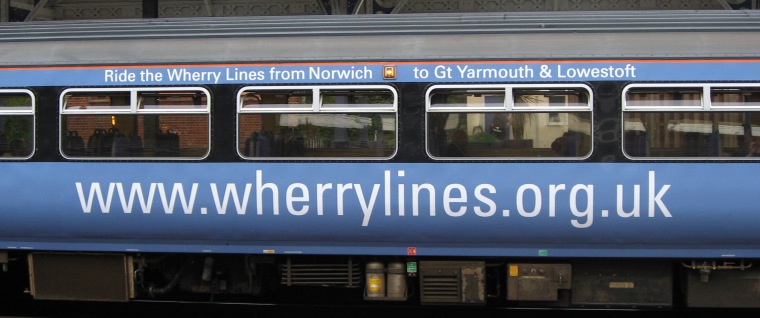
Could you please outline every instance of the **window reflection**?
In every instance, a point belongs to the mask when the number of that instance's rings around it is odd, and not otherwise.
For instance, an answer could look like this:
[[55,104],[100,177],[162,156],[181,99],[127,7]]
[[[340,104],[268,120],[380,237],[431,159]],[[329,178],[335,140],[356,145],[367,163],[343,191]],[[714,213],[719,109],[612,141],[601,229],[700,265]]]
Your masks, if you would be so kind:
[[[514,87],[505,85],[501,87],[454,87],[434,88],[428,93],[429,103],[427,118],[427,150],[432,157],[439,158],[581,158],[589,156],[591,151],[591,110],[588,90],[584,87]],[[506,101],[507,92],[513,97]]]
[[0,158],[7,159],[23,159],[31,157],[34,150],[34,101],[31,92],[23,90],[0,90]]
[[395,114],[350,113],[330,114],[309,114],[241,114],[240,134],[246,137],[239,146],[243,155],[247,157],[388,157],[392,155],[395,149]]
[[[358,87],[252,87],[243,89],[239,95],[238,150],[244,158],[389,158],[396,152],[396,97],[388,87]],[[316,100],[312,96],[320,96]]]
[[759,156],[756,147],[760,133],[760,89],[753,87],[729,87],[712,87],[708,90],[711,94],[708,105],[702,105],[692,110],[681,110],[685,104],[696,105],[698,101],[703,101],[703,89],[683,87],[669,88],[634,87],[628,90],[625,101],[628,109],[624,110],[623,123],[623,148],[626,155],[635,158],[738,158]]
[[[428,113],[428,152],[435,157],[469,157],[492,158],[505,157],[510,158],[569,157],[587,157],[591,150],[590,126],[591,114],[582,112],[564,113],[502,113],[479,112],[477,113]],[[552,114],[562,118],[564,123],[558,123],[552,119]],[[458,152],[452,150],[457,148],[462,150]]]
[[62,97],[61,134],[61,153],[68,158],[188,158],[198,159],[205,157],[210,149],[209,101],[207,91],[190,88],[154,88],[142,90],[134,89],[111,90],[95,89],[76,89],[65,91]]

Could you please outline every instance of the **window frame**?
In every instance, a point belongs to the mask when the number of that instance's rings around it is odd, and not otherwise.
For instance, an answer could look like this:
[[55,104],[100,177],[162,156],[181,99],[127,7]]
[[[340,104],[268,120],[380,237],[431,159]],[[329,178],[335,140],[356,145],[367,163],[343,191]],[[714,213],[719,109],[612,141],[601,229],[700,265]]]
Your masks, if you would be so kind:
[[[236,93],[236,151],[240,158],[250,161],[280,161],[284,160],[299,161],[324,161],[347,160],[372,160],[377,161],[388,160],[396,156],[398,152],[399,136],[399,115],[398,111],[399,97],[397,89],[390,85],[276,85],[270,86],[253,85],[240,88]],[[348,113],[394,113],[395,129],[395,136],[393,144],[394,150],[389,156],[383,157],[254,157],[248,156],[241,152],[240,142],[248,136],[241,136],[240,118],[241,114],[345,114]],[[324,106],[322,99],[322,92],[341,91],[378,91],[382,90],[389,91],[393,97],[393,103],[388,107],[346,107]],[[243,94],[251,91],[312,91],[311,106],[295,107],[274,107],[246,108],[243,104]]]
[[[593,153],[594,149],[593,136],[593,122],[594,112],[593,108],[594,100],[593,89],[588,85],[580,83],[545,83],[541,84],[447,84],[431,85],[425,92],[425,140],[430,141],[429,131],[429,113],[502,113],[506,112],[513,113],[557,113],[564,114],[576,112],[588,112],[590,116],[590,127],[589,135],[591,139],[588,153],[583,156],[563,157],[453,157],[436,156],[430,153],[430,145],[426,142],[425,151],[430,159],[442,161],[458,161],[465,160],[488,161],[513,161],[582,160],[589,158]],[[493,91],[504,90],[504,105],[500,107],[489,106],[475,107],[433,107],[431,95],[434,91],[440,89],[483,90]],[[552,106],[525,106],[515,105],[514,99],[515,91],[532,89],[558,90],[563,89],[582,90],[587,93],[587,100],[584,106],[572,105],[560,107]],[[565,116],[565,124],[567,124],[567,116]]]
[[0,89],[0,95],[8,93],[9,94],[27,94],[30,98],[30,103],[29,107],[0,107],[0,115],[7,116],[31,116],[31,140],[28,141],[28,147],[30,147],[30,151],[27,156],[19,157],[8,157],[0,156],[0,160],[4,161],[15,160],[27,160],[33,157],[36,151],[36,99],[35,95],[31,90],[25,89]]
[[[731,105],[727,106],[713,105],[712,98],[713,89],[730,88],[756,88],[760,91],[760,84],[756,83],[746,83],[736,82],[734,83],[634,83],[626,85],[621,92],[621,122],[620,126],[621,132],[621,150],[626,158],[636,161],[724,161],[751,160],[760,160],[760,157],[750,157],[700,156],[688,157],[684,156],[678,157],[651,157],[631,156],[625,151],[626,147],[626,141],[625,136],[626,130],[625,117],[627,113],[714,113],[737,112],[756,112],[760,113],[760,104],[740,107]],[[642,89],[640,88],[685,89],[693,89],[694,92],[699,91],[701,95],[699,106],[659,106],[641,105],[635,106],[629,105],[628,98],[628,93],[633,89]]]
[[[212,97],[210,91],[204,87],[192,86],[162,86],[160,87],[85,87],[69,88],[62,91],[59,96],[59,130],[58,147],[60,155],[69,160],[80,160],[141,161],[198,161],[206,159],[211,154],[211,111]],[[148,157],[141,157],[69,156],[63,152],[63,144],[62,131],[64,116],[73,115],[109,115],[113,116],[124,115],[206,115],[207,122],[209,127],[206,136],[207,149],[203,155],[196,157],[168,157],[164,156]],[[201,107],[175,108],[161,109],[141,108],[141,93],[159,93],[162,92],[202,92],[206,98],[205,105]],[[123,108],[113,109],[98,108],[94,109],[67,109],[65,97],[71,93],[99,93],[113,93],[128,92],[130,97],[130,103]]]

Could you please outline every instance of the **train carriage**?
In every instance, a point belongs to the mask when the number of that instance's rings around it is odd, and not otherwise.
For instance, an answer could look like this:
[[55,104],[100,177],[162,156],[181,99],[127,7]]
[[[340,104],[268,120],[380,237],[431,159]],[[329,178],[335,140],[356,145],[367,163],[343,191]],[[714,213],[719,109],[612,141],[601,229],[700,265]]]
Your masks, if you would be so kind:
[[15,295],[29,289],[32,299],[98,301],[230,299],[237,301],[309,302],[315,298],[334,304],[375,304],[382,302],[422,305],[449,304],[503,307],[758,308],[760,274],[752,265],[760,256],[760,209],[755,199],[760,188],[757,142],[760,124],[760,17],[756,12],[673,11],[665,12],[580,12],[206,19],[167,19],[0,24],[0,194],[0,291]]

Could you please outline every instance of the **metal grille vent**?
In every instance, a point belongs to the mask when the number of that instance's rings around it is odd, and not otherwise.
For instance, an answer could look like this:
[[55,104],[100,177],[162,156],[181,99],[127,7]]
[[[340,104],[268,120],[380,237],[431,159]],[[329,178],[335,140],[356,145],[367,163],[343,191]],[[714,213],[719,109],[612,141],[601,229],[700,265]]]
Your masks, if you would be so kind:
[[130,297],[132,268],[128,256],[121,254],[80,254],[58,253],[33,253],[28,256],[30,267],[30,284],[32,294],[35,299],[44,300],[111,301],[128,301]]
[[319,286],[356,288],[361,286],[362,275],[361,265],[348,259],[346,263],[293,263],[289,257],[287,263],[280,265],[281,283],[285,285],[292,286],[302,285],[303,286]]
[[458,270],[454,271],[447,271],[447,273],[438,273],[438,275],[426,275],[422,276],[421,287],[422,294],[421,295],[423,302],[461,302],[461,297],[460,292],[462,288],[460,283],[461,281]]
[[420,261],[420,267],[421,301],[424,303],[450,303],[473,304],[481,304],[485,303],[485,266],[484,262],[469,261]]

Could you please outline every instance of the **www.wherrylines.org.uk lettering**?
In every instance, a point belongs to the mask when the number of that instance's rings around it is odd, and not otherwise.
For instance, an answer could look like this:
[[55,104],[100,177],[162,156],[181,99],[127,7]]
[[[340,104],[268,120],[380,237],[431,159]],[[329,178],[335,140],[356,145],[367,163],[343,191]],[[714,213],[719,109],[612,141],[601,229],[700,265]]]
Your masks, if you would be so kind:
[[550,184],[542,186],[534,184],[524,184],[517,186],[517,192],[506,197],[515,199],[506,204],[497,204],[506,194],[498,192],[496,186],[486,183],[468,187],[462,184],[435,185],[430,183],[403,183],[406,171],[385,171],[381,183],[368,184],[356,183],[317,183],[309,185],[302,183],[279,185],[269,181],[262,170],[257,170],[255,182],[242,184],[232,183],[223,184],[209,183],[207,187],[211,197],[211,204],[199,206],[197,197],[203,187],[198,183],[187,184],[181,183],[166,184],[161,182],[150,183],[92,182],[87,185],[81,182],[74,183],[83,213],[109,213],[115,211],[126,214],[137,213],[147,214],[156,213],[187,215],[248,215],[295,216],[313,215],[322,216],[342,216],[360,210],[362,214],[362,226],[369,226],[373,216],[380,214],[390,217],[396,216],[461,217],[471,214],[481,218],[500,217],[506,218],[515,217],[530,218],[542,216],[556,217],[558,203],[562,202],[572,215],[571,225],[576,228],[587,228],[593,225],[595,216],[605,218],[615,216],[620,218],[659,217],[673,217],[664,200],[671,184],[657,185],[655,171],[649,171],[646,196],[646,210],[642,211],[641,185],[634,184],[630,186],[616,185],[616,207],[597,208],[594,203],[595,189],[594,184]]

